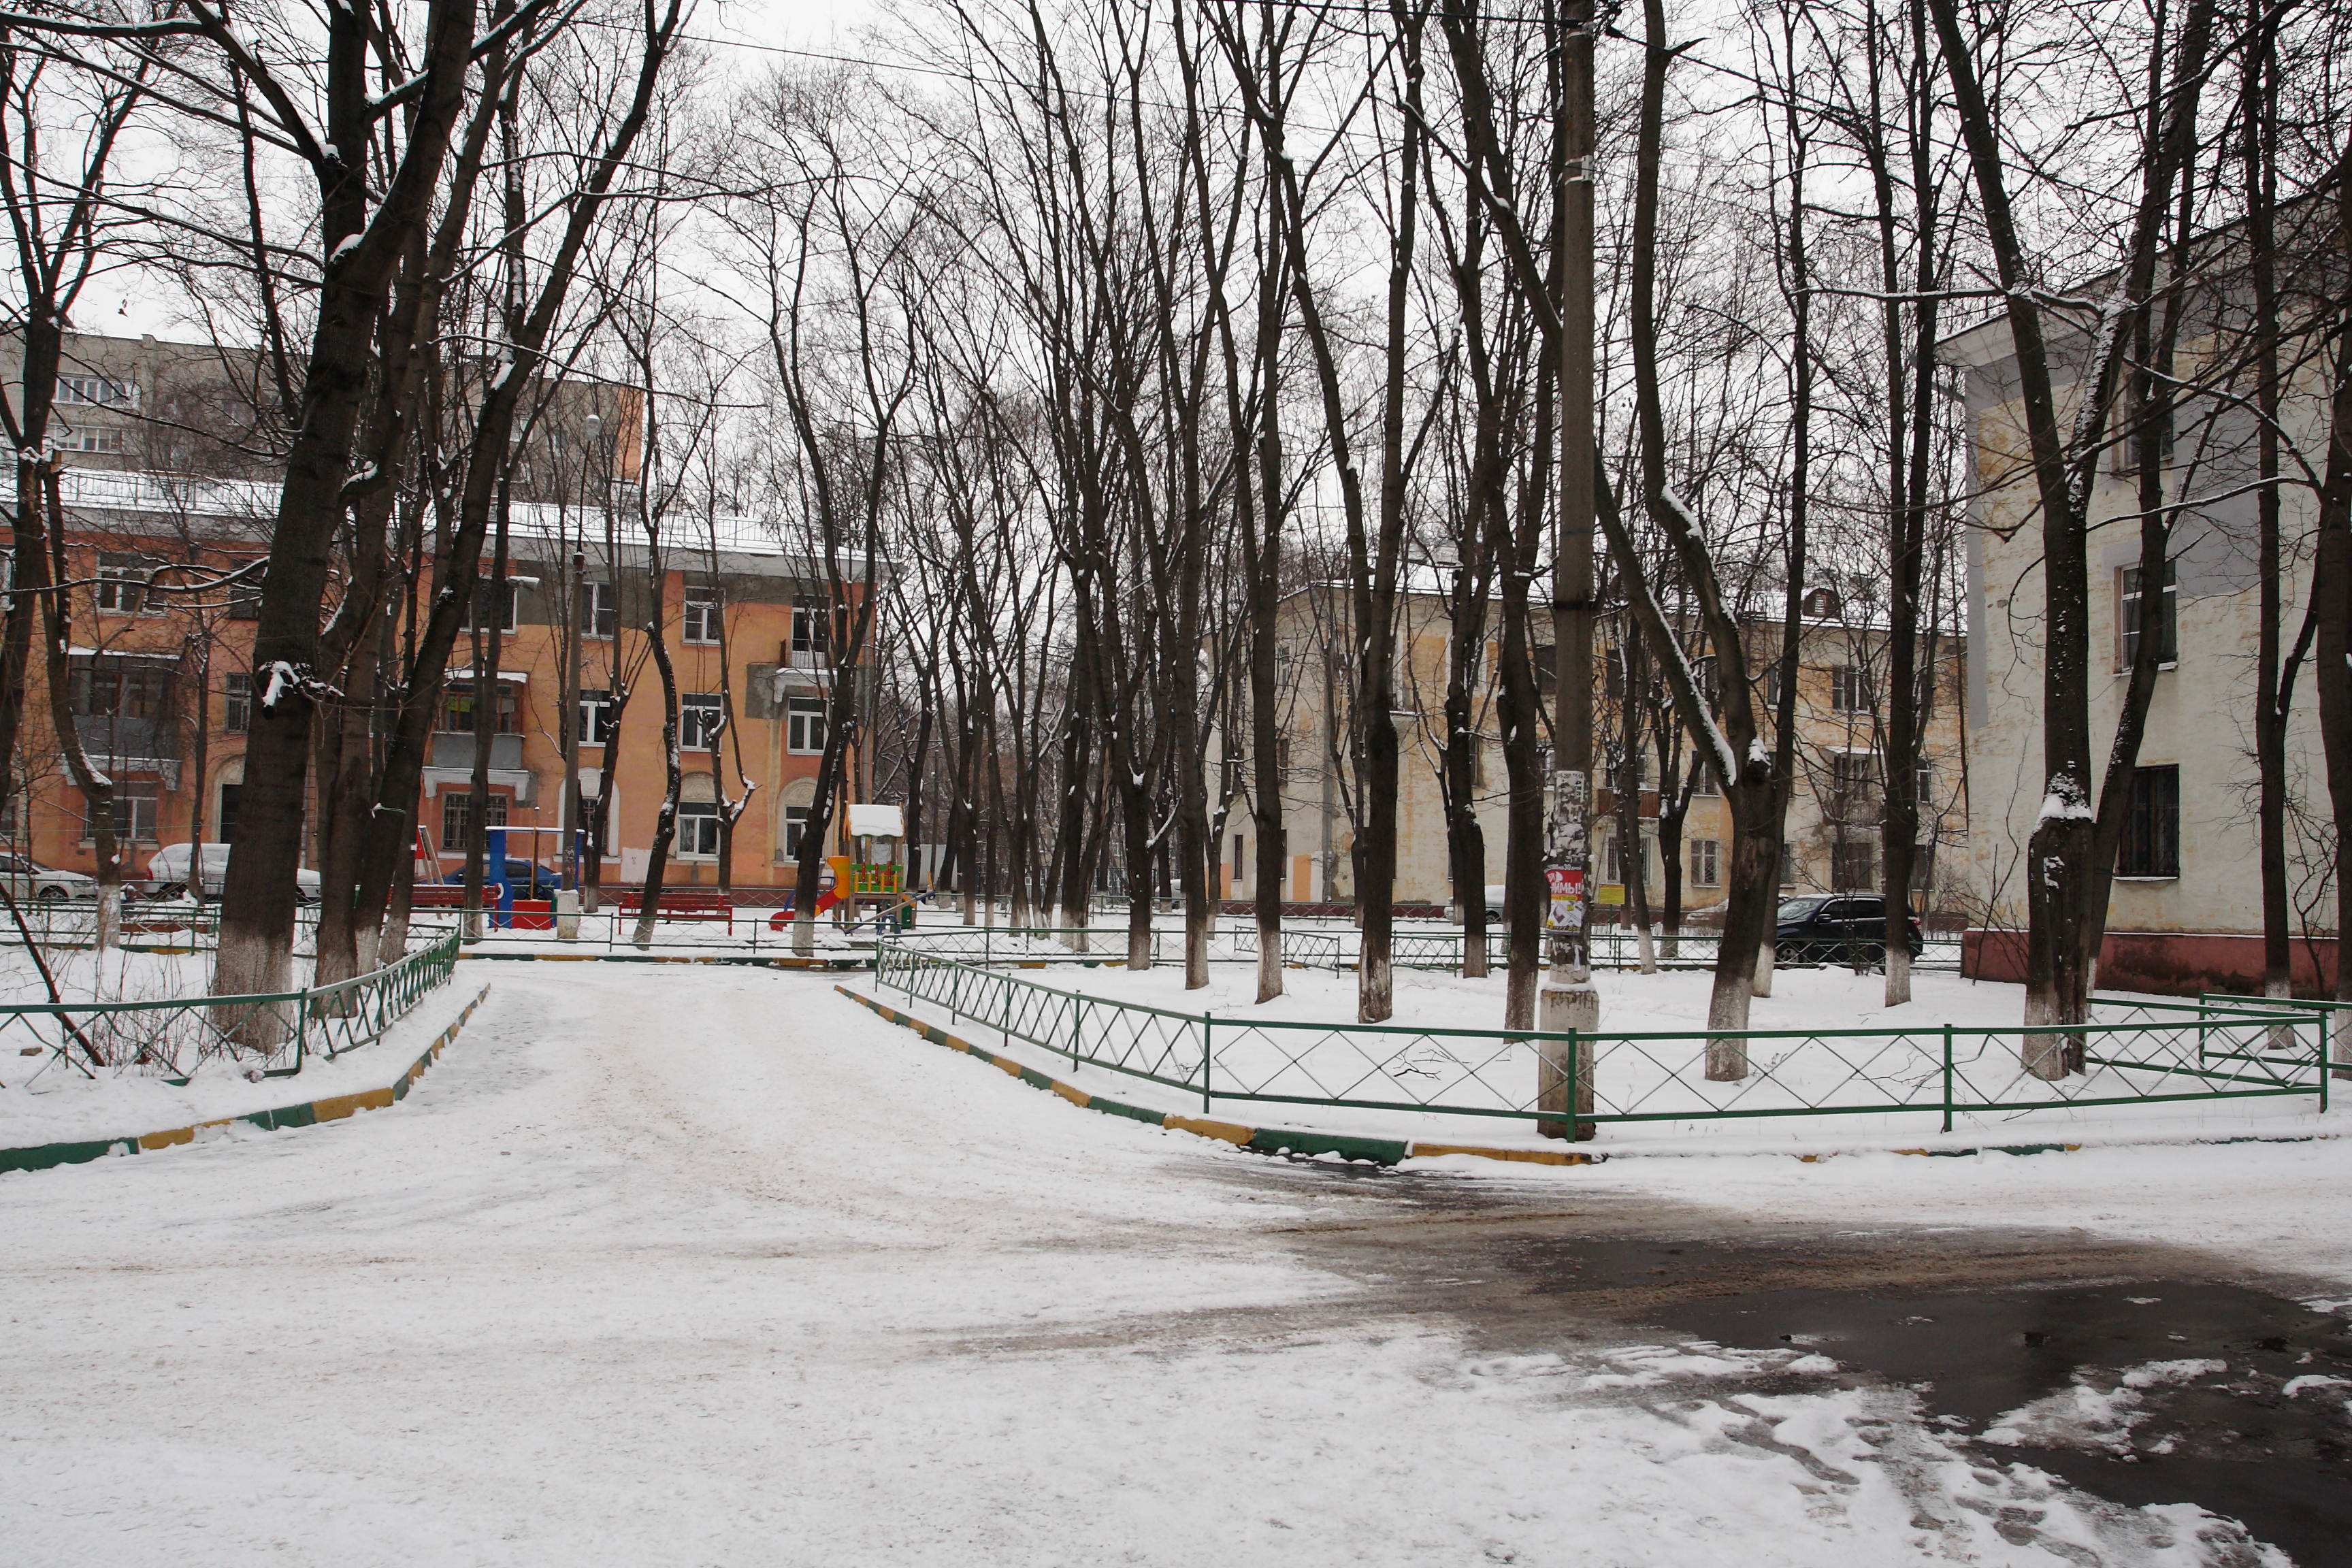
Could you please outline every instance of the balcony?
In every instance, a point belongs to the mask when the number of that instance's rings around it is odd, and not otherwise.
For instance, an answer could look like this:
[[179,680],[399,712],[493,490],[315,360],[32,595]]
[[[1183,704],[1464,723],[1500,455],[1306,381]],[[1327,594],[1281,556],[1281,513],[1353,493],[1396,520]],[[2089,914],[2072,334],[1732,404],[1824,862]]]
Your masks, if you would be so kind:
[[[476,735],[463,731],[436,731],[433,736],[427,763],[422,772],[422,781],[429,795],[452,787],[470,787],[476,753]],[[537,775],[523,765],[523,736],[518,733],[492,735],[488,779],[491,786],[509,791],[519,805],[534,804]]]

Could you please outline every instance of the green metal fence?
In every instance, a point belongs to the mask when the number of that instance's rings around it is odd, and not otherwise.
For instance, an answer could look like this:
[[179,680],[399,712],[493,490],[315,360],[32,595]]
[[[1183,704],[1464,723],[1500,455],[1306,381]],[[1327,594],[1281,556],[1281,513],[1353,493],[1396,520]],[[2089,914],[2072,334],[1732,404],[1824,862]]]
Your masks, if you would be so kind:
[[[1566,1106],[1538,1107],[1544,1084],[1575,1080],[1591,1086],[1591,1104],[1574,1112],[1580,1122],[1627,1123],[1874,1114],[1937,1119],[1946,1131],[1962,1116],[2006,1117],[2038,1110],[2306,1096],[2327,1109],[2324,1015],[2255,1003],[2098,1000],[2089,1023],[2033,1028],[1941,1025],[1906,1029],[1601,1032],[1588,1035],[1221,1017],[1108,999],[1003,972],[1003,964],[1032,961],[994,952],[992,966],[937,952],[926,942],[887,941],[877,952],[877,983],[1014,1040],[1198,1097],[1204,1111],[1224,1100],[1528,1121],[1565,1118]],[[1710,1050],[1745,1058],[1738,1077],[1709,1078]],[[2072,1057],[2076,1069],[2042,1078],[2027,1064],[2064,1065]]]
[[114,1002],[11,1004],[0,1006],[0,1050],[47,1056],[56,1064],[90,1072],[144,1073],[183,1081],[205,1062],[225,1058],[260,1076],[291,1076],[312,1053],[332,1057],[372,1042],[453,975],[460,946],[457,932],[449,930],[426,947],[378,970],[332,985],[273,994]]

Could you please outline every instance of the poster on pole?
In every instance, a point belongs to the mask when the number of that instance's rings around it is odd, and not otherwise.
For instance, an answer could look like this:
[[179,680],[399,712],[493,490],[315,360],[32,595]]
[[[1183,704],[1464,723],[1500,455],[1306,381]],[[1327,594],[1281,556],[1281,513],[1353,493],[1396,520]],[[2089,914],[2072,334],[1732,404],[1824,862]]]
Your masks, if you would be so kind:
[[1585,888],[1583,868],[1570,867],[1548,867],[1546,872],[1550,894],[1547,922],[1548,929],[1565,931],[1581,931],[1585,919]]

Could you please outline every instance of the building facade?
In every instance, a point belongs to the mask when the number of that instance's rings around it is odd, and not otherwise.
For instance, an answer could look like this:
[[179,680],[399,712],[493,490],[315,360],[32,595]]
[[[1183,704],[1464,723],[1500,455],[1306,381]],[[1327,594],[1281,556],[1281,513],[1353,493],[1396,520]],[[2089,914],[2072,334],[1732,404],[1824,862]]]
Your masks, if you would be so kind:
[[[1867,615],[1850,611],[1835,592],[1809,593],[1798,683],[1798,787],[1789,813],[1781,882],[1787,892],[1876,889],[1880,857],[1882,689],[1886,640]],[[1351,779],[1348,756],[1346,595],[1336,589],[1305,589],[1282,601],[1277,641],[1286,876],[1282,898],[1297,903],[1344,903],[1353,900]],[[1396,689],[1401,749],[1396,902],[1444,906],[1453,899],[1444,794],[1445,698],[1453,629],[1448,595],[1424,590],[1402,595]],[[1644,739],[1637,809],[1646,885],[1654,918],[1663,910],[1664,861],[1658,827],[1679,813],[1683,910],[1702,916],[1727,900],[1732,823],[1718,784],[1685,741],[1659,757],[1654,736]],[[1942,908],[1948,865],[1967,837],[1967,795],[1958,702],[1959,637],[1943,638],[1923,748],[1918,901],[1928,910]],[[1610,674],[1615,626],[1603,625],[1595,677],[1596,748],[1602,757],[1593,830],[1598,900],[1604,908],[1624,903],[1627,861],[1619,833],[1615,787],[1622,733],[1622,678]],[[1496,713],[1498,634],[1490,625],[1471,695],[1476,813],[1485,843],[1485,886],[1504,879],[1508,789]],[[1219,849],[1219,883],[1228,900],[1255,896],[1246,793],[1255,771],[1234,766],[1236,795]],[[1758,666],[1780,647],[1780,627],[1758,626],[1750,663]],[[1536,650],[1541,698],[1550,707],[1555,668],[1548,645]]]
[[[544,499],[512,507],[508,592],[495,607],[487,582],[449,661],[415,812],[420,878],[440,877],[462,866],[471,824],[478,688],[496,685],[487,824],[509,829],[509,854],[560,868],[572,827],[566,790],[566,658],[579,647],[578,768],[584,797],[607,799],[605,886],[642,881],[666,785],[662,692],[647,628],[666,644],[677,682],[682,797],[666,885],[716,886],[724,815],[738,802],[727,868],[737,888],[789,888],[824,746],[829,694],[857,673],[836,667],[843,618],[815,564],[754,520],[673,514],[662,522],[659,563],[646,542],[626,462],[610,463],[597,484],[561,484],[551,458],[536,453]],[[233,842],[257,693],[250,663],[259,588],[247,580],[195,591],[189,586],[265,558],[278,494],[271,479],[221,477],[226,462],[191,462],[187,472],[137,467],[163,419],[142,365],[202,363],[192,344],[111,351],[115,340],[76,340],[60,380],[60,412],[81,411],[60,480],[71,616],[65,709],[90,764],[111,778],[126,879],[141,879],[155,848],[193,838]],[[30,670],[15,795],[0,821],[10,842],[42,864],[88,872],[96,868],[89,808],[62,756],[42,658]],[[426,584],[385,630],[395,648],[422,610]],[[496,639],[495,682],[476,680],[475,650]],[[564,448],[551,424],[535,437],[551,454]],[[854,747],[845,761],[853,786],[860,761]],[[314,810],[306,863],[317,863]],[[89,380],[71,403],[63,382]]]
[[[2130,819],[2116,865],[2097,981],[2105,988],[2181,993],[2257,990],[2263,976],[2254,716],[2261,600],[2255,415],[2236,374],[2231,279],[2221,271],[2218,289],[2194,307],[2177,374],[2192,390],[2163,435],[2166,503],[2173,508],[2167,579],[2158,585],[2166,641],[2130,788]],[[1975,494],[1968,529],[1969,759],[1979,810],[1969,848],[1971,971],[1994,979],[2023,978],[2027,846],[2047,792],[2042,763],[2043,539],[2008,324],[2000,318],[1943,344],[1942,357],[1965,372]],[[2141,594],[2137,437],[2111,427],[2091,500],[2089,538],[2092,752],[2103,773],[2136,653]],[[2306,670],[2286,727],[2287,853],[2293,979],[2299,991],[2332,985],[2336,948],[2319,723]],[[2284,473],[2324,471],[2328,434],[2325,357],[2292,344],[2280,421]],[[2279,487],[2285,638],[2291,644],[2308,601],[2316,496],[2309,484]],[[2079,383],[2059,385],[2061,427],[2072,422]],[[2081,362],[2083,346],[2059,338],[2053,364]]]

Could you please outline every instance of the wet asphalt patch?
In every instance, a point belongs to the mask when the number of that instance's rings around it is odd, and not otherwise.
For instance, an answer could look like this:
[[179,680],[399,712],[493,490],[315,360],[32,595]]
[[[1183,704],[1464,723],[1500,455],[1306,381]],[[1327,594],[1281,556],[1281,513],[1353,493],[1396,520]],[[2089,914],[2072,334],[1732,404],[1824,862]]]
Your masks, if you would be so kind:
[[1255,1169],[1297,1199],[1313,1196],[1313,1216],[1284,1230],[1301,1253],[1358,1280],[1373,1298],[1364,1307],[1451,1318],[1477,1353],[1567,1353],[1654,1331],[1747,1351],[1804,1349],[1834,1359],[1843,1375],[1910,1390],[1925,1419],[1990,1465],[2028,1464],[2119,1506],[2194,1502],[2309,1567],[2352,1560],[2352,1323],[2297,1300],[2295,1284],[2253,1279],[2224,1259],[2182,1247],[2109,1242],[2075,1231],[1792,1225],[1636,1194],[1408,1173],[1384,1175],[1304,1163]]

